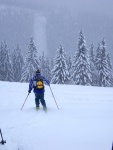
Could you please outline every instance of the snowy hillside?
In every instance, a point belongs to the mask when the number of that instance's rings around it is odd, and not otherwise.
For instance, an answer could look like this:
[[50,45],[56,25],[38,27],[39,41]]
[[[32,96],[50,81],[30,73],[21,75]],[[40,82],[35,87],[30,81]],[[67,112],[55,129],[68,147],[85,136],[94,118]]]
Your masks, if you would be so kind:
[[[48,86],[45,86],[45,98],[48,108],[48,112],[46,113],[41,109],[38,111],[35,110],[34,94],[32,92],[29,96],[21,112],[21,108],[27,95],[28,88],[28,84],[23,83],[0,82],[0,127],[2,131],[4,140],[7,142],[5,145],[0,145],[0,150],[84,150],[111,150],[112,143],[113,139],[113,88],[86,87],[81,86],[69,85],[51,85],[53,92],[57,102],[60,109],[58,110],[53,98],[50,90]],[[1,142],[1,136],[0,139]]]

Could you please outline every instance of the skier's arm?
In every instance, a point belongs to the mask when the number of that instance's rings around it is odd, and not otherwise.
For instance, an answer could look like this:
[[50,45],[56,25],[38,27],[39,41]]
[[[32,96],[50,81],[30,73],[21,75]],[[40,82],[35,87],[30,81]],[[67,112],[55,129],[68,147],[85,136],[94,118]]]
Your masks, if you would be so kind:
[[42,80],[46,82],[48,86],[49,85],[50,87],[50,81],[45,78],[46,77],[41,76]]

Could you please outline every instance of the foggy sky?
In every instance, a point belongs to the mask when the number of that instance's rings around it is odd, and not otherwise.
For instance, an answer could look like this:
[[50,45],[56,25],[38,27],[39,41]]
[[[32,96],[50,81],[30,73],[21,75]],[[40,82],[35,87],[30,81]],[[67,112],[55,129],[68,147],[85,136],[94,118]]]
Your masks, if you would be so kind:
[[71,11],[73,14],[81,11],[98,13],[101,14],[106,15],[113,16],[112,13],[113,15],[113,0],[0,0],[0,4],[6,5],[10,5],[19,6],[27,8],[39,10],[50,11],[56,9],[62,10],[63,9],[69,11]]
[[[94,44],[98,42],[100,38],[104,37],[109,41],[107,46],[111,53],[113,58],[113,51],[112,53],[113,46],[112,39],[113,39],[112,35],[113,17],[113,0],[0,0],[0,6],[16,6],[20,8],[27,8],[31,10],[41,11],[40,15],[41,17],[45,17],[47,20],[47,29],[46,33],[47,41],[47,49],[49,49],[51,54],[52,54],[52,50],[54,51],[58,45],[60,40],[64,44],[66,48],[70,51],[75,49],[75,47],[74,43],[77,38],[78,34],[77,34],[82,28],[84,32],[85,30],[85,36],[88,38],[86,39],[88,44],[92,42],[93,40]],[[21,34],[25,33],[24,37],[25,37],[23,45],[25,45],[27,40],[26,37],[30,37],[29,36],[30,32],[27,31],[31,31],[34,25],[28,27],[28,23],[27,26]],[[22,46],[22,42],[19,34],[19,38],[17,35],[17,39],[16,42],[19,40]],[[14,36],[16,32],[17,34],[17,30],[11,30],[14,32]],[[12,42],[9,42],[9,43],[11,47]],[[28,33],[28,36],[26,36],[25,38],[26,33]],[[14,25],[12,26],[16,26],[16,21]],[[36,40],[38,43],[39,44],[39,40]],[[33,20],[30,20],[31,24]],[[14,38],[12,35],[12,39],[14,42],[13,38]],[[24,23],[27,24],[26,20]],[[43,35],[42,32],[41,35]],[[3,35],[4,37],[4,32]]]

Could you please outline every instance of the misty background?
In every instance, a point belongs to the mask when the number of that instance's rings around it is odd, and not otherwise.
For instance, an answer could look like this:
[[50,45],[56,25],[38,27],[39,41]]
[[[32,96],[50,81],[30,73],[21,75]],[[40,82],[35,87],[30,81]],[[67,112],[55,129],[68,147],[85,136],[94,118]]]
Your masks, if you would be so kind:
[[77,48],[77,43],[79,32],[82,29],[86,39],[87,48],[90,48],[92,41],[96,49],[98,44],[104,36],[106,43],[107,49],[110,53],[112,64],[113,62],[113,22],[113,0],[31,0],[0,0],[0,42],[5,40],[9,48],[12,52],[16,47],[18,43],[24,55],[28,48],[28,44],[31,37],[33,37],[36,46],[40,55],[43,51],[47,56],[54,57],[56,51],[61,43],[63,45],[67,54],[73,55]]

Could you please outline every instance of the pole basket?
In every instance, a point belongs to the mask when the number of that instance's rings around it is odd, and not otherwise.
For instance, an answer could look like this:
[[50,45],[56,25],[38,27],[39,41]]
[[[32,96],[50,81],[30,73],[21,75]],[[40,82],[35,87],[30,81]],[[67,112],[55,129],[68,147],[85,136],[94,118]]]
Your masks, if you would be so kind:
[[6,142],[7,141],[3,140],[2,132],[0,128],[0,133],[2,141],[1,139],[0,144],[4,145]]
[[6,142],[7,141],[3,140],[0,142],[0,144],[4,145]]

